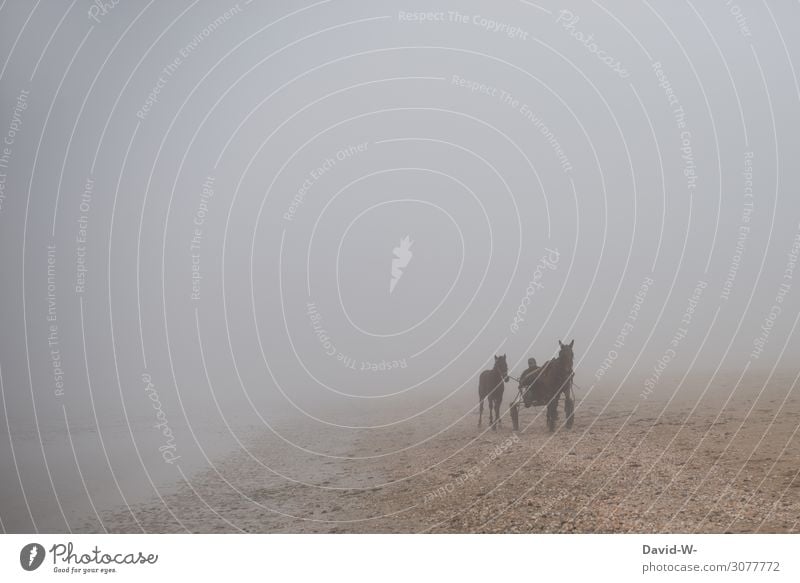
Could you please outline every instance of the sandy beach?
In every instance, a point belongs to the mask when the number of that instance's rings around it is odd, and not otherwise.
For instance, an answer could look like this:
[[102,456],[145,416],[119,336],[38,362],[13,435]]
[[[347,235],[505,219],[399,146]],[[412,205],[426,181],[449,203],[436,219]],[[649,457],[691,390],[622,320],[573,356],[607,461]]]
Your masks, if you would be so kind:
[[477,426],[477,414],[464,399],[464,407],[441,408],[410,421],[372,430],[354,430],[342,441],[340,429],[333,427],[305,434],[300,425],[277,436],[272,431],[191,478],[162,499],[103,514],[104,526],[111,532],[488,532],[496,533],[555,532],[796,532],[800,530],[800,396],[790,391],[791,378],[785,377],[766,385],[753,378],[732,391],[730,386],[713,386],[701,400],[674,395],[657,401],[632,394],[610,397],[580,396],[574,429],[547,433],[541,408],[521,410],[521,432],[512,433],[508,416],[497,431]]

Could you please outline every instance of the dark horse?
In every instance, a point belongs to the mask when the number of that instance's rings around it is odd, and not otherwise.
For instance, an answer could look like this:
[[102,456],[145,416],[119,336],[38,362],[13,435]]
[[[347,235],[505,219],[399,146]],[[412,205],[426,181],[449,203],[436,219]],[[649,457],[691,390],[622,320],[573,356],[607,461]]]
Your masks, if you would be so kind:
[[508,381],[508,368],[505,353],[502,357],[495,356],[494,367],[490,370],[486,370],[481,373],[479,379],[479,428],[481,425],[484,399],[488,397],[488,402],[490,419],[489,422],[493,429],[496,429],[496,425],[499,421],[500,411],[504,389],[504,383]]
[[565,405],[566,427],[571,428],[573,424],[574,406],[574,400],[572,392],[573,366],[574,353],[573,355],[574,338],[569,344],[564,344],[559,340],[560,351],[557,357],[548,361],[530,376],[534,378],[523,394],[523,401],[526,408],[532,406],[547,406],[547,419],[548,427],[551,432],[555,430],[558,413],[558,404],[562,393],[565,398]]

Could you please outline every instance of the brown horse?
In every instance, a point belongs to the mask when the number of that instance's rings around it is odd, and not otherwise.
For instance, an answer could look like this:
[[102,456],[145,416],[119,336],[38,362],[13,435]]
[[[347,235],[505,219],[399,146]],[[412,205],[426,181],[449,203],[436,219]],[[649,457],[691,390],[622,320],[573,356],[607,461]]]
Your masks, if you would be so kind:
[[523,400],[525,407],[547,405],[547,421],[549,430],[554,432],[558,415],[558,404],[562,393],[565,398],[566,427],[571,428],[573,424],[574,406],[574,400],[572,394],[573,363],[574,357],[573,349],[574,339],[568,344],[564,344],[559,340],[560,351],[557,357],[548,361],[540,368],[531,374],[533,378],[523,394]]
[[479,428],[481,425],[484,399],[488,398],[489,413],[490,417],[489,424],[495,429],[500,417],[500,407],[502,400],[504,389],[504,383],[508,381],[508,368],[505,354],[500,357],[496,356],[493,369],[484,371],[480,374],[479,381]]

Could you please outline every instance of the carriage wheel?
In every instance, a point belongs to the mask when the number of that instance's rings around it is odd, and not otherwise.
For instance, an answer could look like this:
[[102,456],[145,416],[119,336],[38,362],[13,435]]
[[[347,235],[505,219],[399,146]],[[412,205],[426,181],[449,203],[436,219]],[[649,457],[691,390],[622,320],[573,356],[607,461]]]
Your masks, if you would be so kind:
[[510,414],[512,422],[512,427],[513,431],[519,431],[518,404],[514,404],[510,406]]
[[574,419],[574,399],[570,396],[565,396],[565,405],[566,427],[567,429],[571,429],[573,427]]

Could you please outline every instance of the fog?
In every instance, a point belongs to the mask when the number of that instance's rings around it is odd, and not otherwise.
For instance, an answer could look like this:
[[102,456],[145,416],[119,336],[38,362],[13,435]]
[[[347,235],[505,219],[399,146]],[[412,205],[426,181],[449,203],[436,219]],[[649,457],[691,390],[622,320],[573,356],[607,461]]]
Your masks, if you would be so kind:
[[[582,394],[613,395],[624,382],[641,398],[669,395],[683,374],[723,375],[796,369],[799,307],[794,272],[800,238],[797,36],[788,29],[800,16],[796,2],[573,4],[566,12],[557,3],[397,2],[189,2],[51,3],[5,2],[0,10],[0,130],[5,142],[0,161],[1,377],[4,415],[0,419],[0,515],[7,529],[65,529],[71,494],[56,506],[52,493],[83,490],[76,467],[117,467],[121,491],[152,493],[142,469],[175,482],[226,449],[238,449],[245,430],[280,433],[280,423],[376,431],[449,406],[466,415],[477,403],[477,377],[497,354],[507,354],[511,375],[519,376],[531,355],[541,363],[556,354],[559,340],[575,340],[575,380]],[[39,490],[40,514],[23,509],[21,494]],[[109,480],[86,469],[90,490]],[[703,383],[681,389],[701,393]]]

